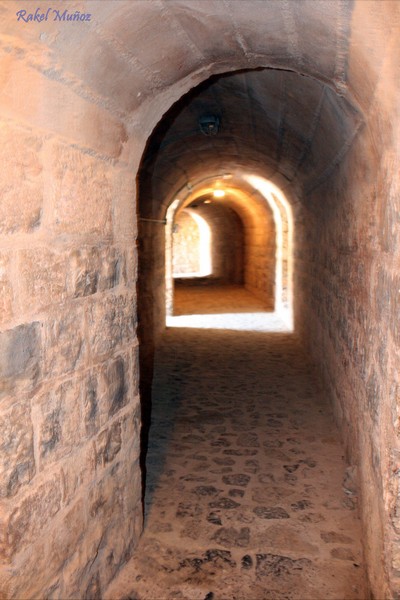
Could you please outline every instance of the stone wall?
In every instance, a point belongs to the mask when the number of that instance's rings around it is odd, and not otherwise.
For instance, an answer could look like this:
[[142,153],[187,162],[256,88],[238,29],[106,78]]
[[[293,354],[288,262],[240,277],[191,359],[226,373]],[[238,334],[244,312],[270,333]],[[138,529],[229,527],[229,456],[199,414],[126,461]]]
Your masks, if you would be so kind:
[[245,277],[244,279],[245,287],[265,302],[272,311],[274,306],[276,257],[277,247],[276,232],[272,212],[264,199],[258,199],[260,200],[252,206],[250,202],[248,208],[249,213],[246,219],[245,236],[246,251],[245,256]]
[[[5,79],[0,100],[0,199],[0,323],[0,533],[0,598],[97,598],[120,566],[128,559],[142,527],[141,486],[138,464],[139,449],[140,407],[138,389],[138,344],[136,339],[134,177],[122,151],[127,136],[123,123],[105,109],[77,95],[65,85],[20,62],[15,62]],[[10,62],[10,54],[3,50],[2,67]],[[32,90],[15,98],[12,89]]]
[[395,117],[398,108],[391,104],[390,92],[387,87],[385,99],[377,95],[369,110],[368,121],[344,160],[334,171],[330,179],[308,193],[302,218],[298,220],[295,274],[296,322],[310,351],[319,366],[334,405],[336,415],[345,444],[347,457],[359,486],[359,507],[363,524],[365,557],[369,566],[369,582],[374,598],[397,598],[400,585],[399,459],[400,455],[399,422],[399,313],[400,189],[399,132]]
[[244,255],[244,238],[243,225],[241,220],[234,210],[217,202],[213,202],[210,204],[200,204],[196,210],[197,213],[206,220],[210,227],[212,244],[211,248],[212,270],[212,276],[225,283],[240,284],[243,282]]
[[[140,343],[140,387],[142,411],[142,442],[144,454],[146,450],[148,428],[150,424],[151,400],[151,390],[153,374],[154,352],[161,334],[165,328],[166,313],[165,290],[165,224],[161,221],[149,221],[139,219],[138,244],[139,264],[137,293],[138,336]],[[142,455],[142,467],[144,468],[145,455]]]
[[203,238],[198,224],[188,211],[184,210],[176,217],[173,229],[173,236],[172,245],[173,249],[172,258],[173,265],[172,270],[174,276],[201,276],[201,260],[200,253],[203,252],[210,255],[210,243],[206,244],[206,248],[202,248],[201,243],[205,239]]
[[[92,23],[18,23],[15,14],[21,2],[1,1],[0,70],[0,190],[1,374],[0,555],[1,594],[6,597],[96,598],[131,550],[141,527],[137,380],[135,208],[135,177],[149,134],[176,100],[212,74],[262,68],[269,72],[262,85],[240,73],[242,93],[228,95],[234,107],[229,139],[212,151],[187,139],[183,153],[179,128],[157,171],[158,188],[151,180],[152,193],[142,195],[141,217],[159,218],[160,208],[182,186],[211,172],[229,172],[232,165],[273,179],[277,184],[303,190],[304,209],[296,222],[297,304],[296,321],[332,390],[332,396],[351,462],[358,467],[371,589],[377,597],[396,597],[399,588],[398,423],[399,343],[398,328],[399,121],[399,11],[398,2],[284,2],[259,2],[255,13],[253,2],[130,2],[71,2],[70,8],[93,11]],[[162,225],[150,223],[140,242],[154,244],[146,268],[155,272],[138,303],[138,320],[160,332],[164,323],[159,291],[164,284],[164,253]]]

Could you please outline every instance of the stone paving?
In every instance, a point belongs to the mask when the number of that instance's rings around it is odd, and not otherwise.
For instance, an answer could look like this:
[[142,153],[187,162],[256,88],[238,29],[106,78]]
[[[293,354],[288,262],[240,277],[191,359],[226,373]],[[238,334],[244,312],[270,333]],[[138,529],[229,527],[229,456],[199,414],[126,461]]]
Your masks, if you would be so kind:
[[200,600],[353,600],[366,598],[356,493],[352,484],[332,416],[312,369],[293,334],[169,328],[156,357],[152,423],[147,461],[148,469],[145,530],[136,553],[108,590],[105,600],[158,600],[177,599]]

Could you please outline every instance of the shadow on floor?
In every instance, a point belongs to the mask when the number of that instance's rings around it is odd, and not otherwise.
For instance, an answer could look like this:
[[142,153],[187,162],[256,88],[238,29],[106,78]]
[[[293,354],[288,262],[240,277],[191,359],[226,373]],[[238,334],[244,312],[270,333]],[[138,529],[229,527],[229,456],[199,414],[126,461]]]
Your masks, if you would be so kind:
[[279,333],[218,331],[174,328],[167,330],[156,354],[153,390],[153,409],[147,460],[146,523],[144,532],[134,557],[117,578],[107,597],[117,600],[127,595],[140,600],[190,599],[239,600],[359,600],[366,598],[356,497],[344,493],[343,482],[346,467],[333,416],[310,363],[293,334]]

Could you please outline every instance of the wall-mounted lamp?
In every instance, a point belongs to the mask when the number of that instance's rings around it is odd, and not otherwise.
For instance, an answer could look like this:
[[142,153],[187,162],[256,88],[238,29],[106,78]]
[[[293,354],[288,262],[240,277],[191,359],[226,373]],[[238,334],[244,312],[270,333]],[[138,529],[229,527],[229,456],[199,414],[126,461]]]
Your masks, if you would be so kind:
[[218,133],[219,129],[220,121],[219,117],[212,115],[208,115],[206,116],[200,117],[198,121],[201,132],[205,135],[214,136]]

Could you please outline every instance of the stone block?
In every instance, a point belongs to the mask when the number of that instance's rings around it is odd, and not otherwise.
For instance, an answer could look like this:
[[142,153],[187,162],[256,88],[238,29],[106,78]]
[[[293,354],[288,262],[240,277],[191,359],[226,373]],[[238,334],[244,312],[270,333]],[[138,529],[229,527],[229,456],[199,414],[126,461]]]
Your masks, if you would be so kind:
[[103,465],[113,461],[116,456],[120,452],[122,444],[121,433],[121,426],[120,422],[115,422],[111,427],[107,435],[106,443],[102,455],[102,459]]
[[57,570],[77,552],[79,546],[83,541],[87,526],[85,506],[82,500],[78,500],[69,509],[63,517],[61,524],[58,525],[56,531],[49,541],[50,549],[50,553],[54,562],[58,566]]
[[102,431],[98,436],[95,443],[96,447],[96,465],[105,466],[113,460],[121,450],[122,441],[121,434],[121,423],[117,421],[113,423],[110,428]]
[[41,357],[42,351],[40,333],[40,323],[34,321],[33,323],[21,325],[9,330],[0,333],[0,397],[13,390],[30,390],[36,383],[41,373]]
[[95,477],[95,468],[96,464],[94,443],[82,447],[78,455],[73,455],[70,460],[64,462],[60,472],[62,487],[62,500],[64,505],[68,505],[75,500],[81,489],[85,486],[91,485]]
[[11,263],[10,255],[6,253],[0,253],[0,326],[5,325],[13,316],[13,288],[10,273],[10,261]]
[[46,464],[52,463],[73,452],[85,439],[83,431],[81,412],[81,381],[76,379],[64,382],[52,391],[45,393],[34,399],[33,404],[33,413],[35,425],[38,430],[38,442],[40,461],[40,469],[44,468]]
[[74,371],[82,366],[85,360],[84,319],[83,311],[80,307],[74,308],[57,315],[57,317],[49,320],[45,325],[44,332],[44,366],[46,377],[51,378]]
[[[112,104],[127,115],[133,113],[143,101],[143,96],[148,98],[154,88],[145,73],[137,69],[127,69],[127,58],[132,51],[122,47],[120,41],[120,25],[113,22],[121,12],[123,16],[120,22],[126,27],[129,22],[129,14],[131,10],[135,21],[137,17],[137,5],[125,4],[121,11],[110,9],[110,5],[104,3],[99,6],[102,16],[96,11],[96,19],[102,22],[102,26],[104,37],[96,43],[95,51],[90,44],[83,44],[80,48],[80,59],[76,60],[75,51],[76,45],[73,37],[65,31],[62,41],[62,45],[65,50],[63,57],[64,68],[76,78],[85,81],[86,89],[90,90],[90,95],[97,95],[102,98],[109,98]],[[86,67],[90,62],[90,70]],[[114,34],[118,30],[118,37]],[[121,73],[125,74],[121,77]]]
[[101,552],[98,553],[97,558],[99,572],[101,575],[101,584],[103,588],[110,582],[117,572],[119,568],[123,565],[132,553],[132,539],[129,534],[126,521],[122,519],[112,524],[108,529],[101,548]]
[[372,420],[377,422],[380,413],[381,391],[381,384],[378,372],[373,371],[367,381],[366,388],[367,408]]
[[100,577],[98,570],[91,576],[83,596],[84,600],[101,600],[102,596],[101,590]]
[[109,418],[115,414],[126,405],[130,396],[130,364],[128,356],[121,355],[92,371],[86,378],[83,403],[84,422],[87,435],[90,436],[98,432],[100,428],[106,424]]
[[137,193],[136,182],[131,175],[131,166],[127,169],[121,169],[115,177],[113,183],[113,195],[114,199],[112,212],[114,239],[118,239],[120,243],[124,243],[131,251],[135,251],[135,240],[137,236],[136,198]]
[[[226,9],[224,5],[218,2],[202,2],[191,6],[191,11],[187,10],[187,3],[183,0],[177,0],[169,5],[169,9],[176,13],[182,26],[188,31],[190,31],[191,38],[202,53],[211,63],[215,60],[228,59],[237,51],[238,45],[238,41],[233,28],[227,27],[226,20]],[[274,16],[270,11],[267,21],[263,23],[264,29],[262,37],[264,44],[266,35],[265,28]],[[270,32],[268,32],[268,39],[278,30],[279,22],[276,27],[270,25]],[[240,9],[235,2],[234,11]],[[251,36],[255,36],[255,32],[251,31]],[[275,34],[277,40],[279,36]]]
[[111,247],[112,248],[103,248],[100,252],[100,266],[99,287],[99,291],[103,291],[111,289],[126,282],[126,261],[124,255],[119,249]]
[[68,296],[67,289],[68,255],[62,252],[43,247],[30,250],[24,250],[19,253],[19,275],[22,291],[21,303],[24,311],[33,312],[46,309],[52,305],[58,305],[64,302]]
[[63,600],[65,597],[62,591],[61,586],[60,578],[57,578],[45,588],[38,588],[38,593],[43,595],[43,598],[54,600]]
[[[158,79],[165,85],[173,84],[176,80],[177,68],[182,78],[198,68],[198,62],[200,54],[195,45],[190,42],[190,38],[185,36],[185,52],[183,53],[179,34],[172,35],[172,41],[170,35],[174,27],[174,21],[165,13],[160,21],[160,11],[150,5],[149,14],[141,22],[135,33],[135,56],[142,67],[151,74],[150,80]],[[123,44],[129,47],[131,38],[129,28],[123,25],[119,30],[119,38]],[[158,19],[157,41],[155,42],[153,25],[154,19]],[[135,5],[135,14],[138,9]]]
[[104,291],[115,287],[124,282],[126,278],[126,272],[124,256],[116,247],[108,247],[100,248],[92,247],[90,248],[82,248],[72,253],[70,261],[72,282],[71,283],[72,292],[74,297],[82,297],[94,294],[99,291]]
[[40,153],[42,146],[42,138],[7,123],[1,123],[0,132],[0,163],[2,167],[2,174],[0,178],[0,234],[24,233],[35,231],[41,224],[43,201],[43,180]]
[[96,482],[89,492],[89,515],[91,519],[97,519],[101,522],[108,523],[114,519],[116,515],[120,514],[122,518],[123,508],[123,503],[124,489],[126,486],[126,480],[121,466],[118,463],[112,477],[108,476]]
[[131,245],[126,249],[126,262],[127,280],[132,284],[136,282],[138,277],[138,260],[137,249]]
[[95,303],[91,306],[88,314],[89,336],[91,351],[94,356],[98,358],[103,357],[111,352],[115,349],[134,343],[135,339],[136,315],[136,305],[133,295],[127,295],[110,296]]
[[56,145],[52,148],[51,169],[54,179],[52,188],[53,220],[52,229],[58,234],[90,234],[106,238],[110,236],[112,231],[111,208],[112,197],[111,168],[107,162],[88,155],[72,147],[61,145]]
[[96,570],[96,554],[100,549],[102,537],[102,533],[100,529],[96,533],[95,539],[88,527],[84,530],[85,542],[81,543],[77,543],[76,550],[63,565],[62,570],[62,594],[61,599],[70,598],[82,599],[87,585],[92,575]]
[[0,544],[0,559],[9,559],[20,551],[36,541],[39,536],[43,535],[46,528],[60,509],[61,505],[61,488],[59,478],[54,477],[53,479],[43,484],[39,487],[31,494],[23,499],[21,503],[14,509],[4,523],[4,538]]
[[[0,106],[6,114],[10,114],[13,118],[30,123],[34,127],[63,136],[75,144],[106,157],[115,158],[119,156],[126,138],[125,128],[119,119],[91,99],[87,100],[77,94],[72,85],[66,85],[66,81],[60,82],[50,76],[44,76],[40,69],[30,68],[23,60],[15,60],[7,73],[7,77],[3,83],[0,98]],[[29,81],[29,93],[16,93],[16,90],[25,90]],[[52,149],[45,152],[50,159],[54,153]]]
[[[103,585],[109,581],[108,573],[111,568],[114,575],[116,570],[113,564],[114,560],[112,554],[113,551],[109,544],[108,537],[113,530],[116,523],[115,519],[108,523],[104,523],[102,520],[94,518],[88,520],[88,525],[85,531],[85,543],[80,545],[77,551],[63,568],[64,589],[68,591],[68,597],[73,598],[86,598],[89,600],[101,599],[102,595],[98,592]],[[117,529],[121,544],[123,544],[126,536],[125,528],[120,520],[121,526]],[[101,579],[97,577],[99,572],[101,575]]]
[[141,501],[142,488],[141,473],[139,458],[135,460],[129,460],[124,466],[126,469],[125,481],[129,481],[129,487],[126,487],[124,495],[125,513],[127,520],[132,519],[136,533],[138,538],[141,532],[143,521],[143,511]]
[[97,372],[93,372],[88,375],[84,385],[83,412],[86,434],[91,436],[98,432],[100,428],[106,421],[105,412],[100,402],[98,388],[98,379],[99,375]]
[[131,393],[133,397],[139,394],[139,379],[140,375],[139,356],[139,347],[138,345],[131,350],[131,363],[130,372],[132,379],[132,388]]
[[130,411],[126,413],[122,419],[122,423],[123,441],[125,442],[125,446],[129,449],[130,456],[129,460],[135,460],[138,458],[140,450],[140,439],[141,417],[141,410],[139,397],[136,397],[136,402],[132,402],[132,407]]
[[127,383],[126,365],[124,360],[121,356],[103,369],[103,387],[107,390],[108,402],[108,415],[112,416],[124,406],[125,406],[128,400],[127,395],[128,388]]
[[[64,597],[60,594],[60,580],[56,576],[55,580],[49,576],[51,572],[57,572],[57,565],[54,565],[51,557],[46,550],[44,544],[35,544],[31,553],[26,553],[23,562],[18,561],[18,569],[7,569],[7,576],[9,576],[9,591],[6,595],[7,598],[44,598],[54,600],[63,600]],[[53,580],[49,584],[49,578]]]
[[11,497],[16,495],[20,487],[29,483],[35,474],[35,465],[33,443],[33,431],[30,413],[30,408],[28,402],[22,402],[11,405],[8,410],[4,410],[0,416],[0,429],[1,433],[0,442],[0,497]]
[[400,288],[400,276],[394,275],[392,280],[392,284],[390,292],[390,306],[391,310],[390,319],[390,328],[392,332],[393,338],[396,344],[400,347],[400,310],[398,300],[398,291]]

